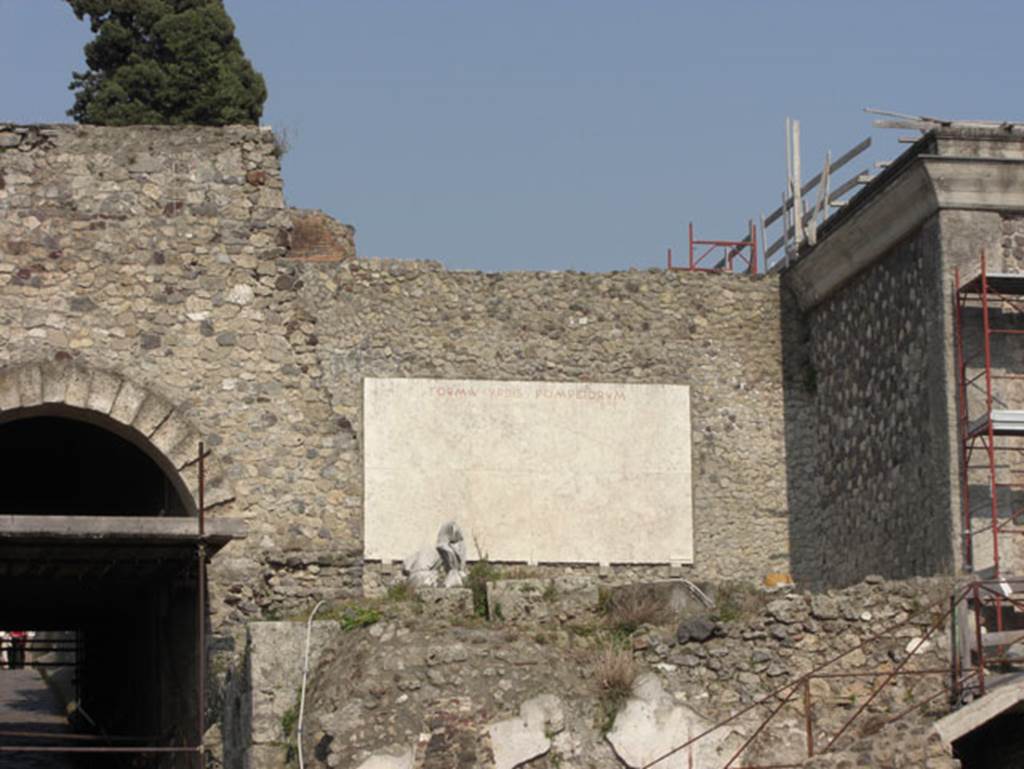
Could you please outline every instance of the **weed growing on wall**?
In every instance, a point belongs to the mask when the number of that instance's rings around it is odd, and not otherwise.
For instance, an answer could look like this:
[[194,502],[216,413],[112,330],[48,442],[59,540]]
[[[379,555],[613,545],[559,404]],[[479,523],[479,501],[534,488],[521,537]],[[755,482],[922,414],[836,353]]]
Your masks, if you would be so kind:
[[599,727],[602,734],[606,734],[613,727],[615,719],[631,695],[638,675],[638,669],[631,650],[609,642],[599,653],[595,659],[594,670],[594,678],[597,686]]
[[766,595],[755,586],[744,582],[727,582],[719,585],[715,591],[714,598],[715,602],[714,615],[718,620],[724,622],[739,621],[749,619],[759,614],[766,604]]
[[488,614],[487,584],[502,578],[501,569],[496,565],[491,563],[485,555],[483,558],[470,566],[467,577],[466,584],[472,593],[474,613],[478,616],[486,618]]
[[614,592],[604,591],[599,593],[599,610],[605,617],[607,623],[615,634],[627,638],[643,625],[662,625],[671,621],[672,617],[662,598],[655,593],[639,586],[618,590]]

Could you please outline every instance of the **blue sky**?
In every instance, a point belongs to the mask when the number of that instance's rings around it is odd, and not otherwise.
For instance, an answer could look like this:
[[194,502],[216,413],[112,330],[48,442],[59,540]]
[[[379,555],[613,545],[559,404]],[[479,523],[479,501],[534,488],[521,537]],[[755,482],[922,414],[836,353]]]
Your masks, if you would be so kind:
[[[292,205],[321,208],[356,227],[360,255],[439,260],[453,269],[599,271],[663,265],[666,246],[685,252],[687,221],[695,220],[699,236],[731,238],[743,233],[746,220],[777,206],[785,178],[784,118],[801,119],[806,179],[829,148],[838,154],[869,134],[876,140],[869,161],[895,157],[899,132],[873,128],[863,106],[948,117],[1024,120],[1024,64],[1019,55],[1024,3],[994,1],[979,5],[945,1],[856,2],[591,0],[226,0],[247,54],[267,79],[270,95],[263,121],[287,131],[292,148],[284,160],[286,195]],[[90,35],[62,0],[0,0],[0,122],[66,122],[70,72],[83,67],[82,47]]]

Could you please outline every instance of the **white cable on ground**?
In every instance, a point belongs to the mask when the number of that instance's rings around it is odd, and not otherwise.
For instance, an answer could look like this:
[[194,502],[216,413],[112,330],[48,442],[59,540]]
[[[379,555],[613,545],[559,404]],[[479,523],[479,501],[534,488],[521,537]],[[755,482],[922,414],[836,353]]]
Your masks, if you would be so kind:
[[310,652],[312,623],[315,615],[325,601],[321,600],[316,603],[307,620],[307,631],[306,635],[302,678],[297,729],[297,748],[299,769],[304,769],[303,750],[302,744],[303,730],[304,705],[309,667],[309,656]]

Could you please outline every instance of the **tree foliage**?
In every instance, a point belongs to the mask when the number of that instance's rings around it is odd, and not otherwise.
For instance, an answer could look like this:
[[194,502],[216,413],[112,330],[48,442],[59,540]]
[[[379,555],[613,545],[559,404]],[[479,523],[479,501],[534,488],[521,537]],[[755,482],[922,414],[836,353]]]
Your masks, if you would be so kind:
[[95,38],[84,47],[88,72],[74,74],[70,88],[76,92],[74,106],[67,113],[80,123],[105,125],[162,124],[220,125],[259,122],[267,92],[263,77],[252,67],[235,36],[235,28],[221,0],[67,0],[79,20],[88,16]]

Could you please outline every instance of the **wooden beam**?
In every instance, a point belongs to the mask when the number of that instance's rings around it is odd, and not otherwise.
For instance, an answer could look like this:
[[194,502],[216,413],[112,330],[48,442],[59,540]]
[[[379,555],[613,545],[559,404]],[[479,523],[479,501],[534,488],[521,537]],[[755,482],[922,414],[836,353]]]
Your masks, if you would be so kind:
[[[839,157],[830,166],[830,176],[834,176],[835,173],[871,146],[873,140],[868,137]],[[824,169],[802,186],[801,192],[806,195],[816,187],[823,177]],[[783,207],[780,206],[765,217],[765,226],[770,226],[783,214]]]

